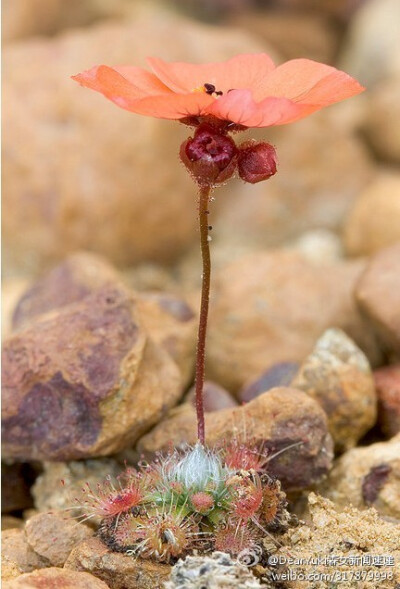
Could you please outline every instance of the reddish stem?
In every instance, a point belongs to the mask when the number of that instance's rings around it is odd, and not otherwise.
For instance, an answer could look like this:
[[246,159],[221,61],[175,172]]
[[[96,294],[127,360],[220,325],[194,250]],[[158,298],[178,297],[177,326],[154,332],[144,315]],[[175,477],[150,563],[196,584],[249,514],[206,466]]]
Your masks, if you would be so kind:
[[209,301],[211,266],[208,234],[209,232],[208,208],[211,189],[211,185],[200,185],[199,200],[199,216],[200,238],[203,270],[202,275],[202,285],[199,326],[198,331],[195,379],[196,403],[196,407],[198,430],[198,438],[201,444],[204,444],[205,439],[204,405],[203,398],[203,391],[205,372],[205,349]]

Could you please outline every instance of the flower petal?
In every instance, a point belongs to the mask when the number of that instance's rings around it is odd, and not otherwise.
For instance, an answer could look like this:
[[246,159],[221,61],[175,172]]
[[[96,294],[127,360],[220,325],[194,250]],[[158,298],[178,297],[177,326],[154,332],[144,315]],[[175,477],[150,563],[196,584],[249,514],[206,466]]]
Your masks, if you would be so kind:
[[287,98],[296,102],[306,102],[315,103],[325,106],[362,92],[363,88],[358,82],[346,74],[330,66],[306,59],[295,59],[282,64],[272,71],[259,87],[259,91],[265,97],[275,96]]
[[[288,99],[280,97],[269,97],[260,102],[255,102],[251,92],[247,90],[233,90],[224,96],[213,102],[207,109],[207,113],[215,116],[221,119],[225,119],[248,127],[262,127],[283,124],[289,120],[296,120],[309,114],[311,107],[307,105],[298,104]],[[316,106],[314,110],[319,109]]]
[[204,93],[181,94],[171,93],[167,95],[149,96],[131,101],[121,97],[111,99],[120,107],[135,113],[159,118],[177,120],[188,117],[201,115],[205,113],[207,108],[215,99]]
[[76,81],[78,81],[81,85],[100,92],[108,98],[115,101],[115,98],[123,98],[127,100],[132,100],[153,94],[171,93],[167,87],[162,84],[158,78],[149,72],[140,68],[125,66],[113,68],[104,65],[100,65],[92,68],[82,73],[72,77]]
[[322,79],[301,98],[300,102],[307,103],[317,104],[322,107],[330,105],[361,93],[366,89],[354,79],[347,74],[338,70],[336,70]]
[[144,94],[151,95],[166,93],[171,93],[170,89],[160,81],[160,79],[151,72],[135,66],[114,66],[113,68],[136,87],[144,92]]
[[266,54],[245,54],[236,56],[227,61],[223,62],[204,64],[190,64],[178,62],[169,63],[157,58],[147,58],[148,62],[156,76],[173,91],[182,93],[189,92],[201,87],[206,83],[215,85],[217,91],[226,92],[231,89],[251,89],[256,90],[263,79],[274,70],[275,66],[271,58]]
[[83,86],[96,90],[122,108],[139,114],[168,119],[178,119],[193,115],[199,115],[216,99],[204,93],[176,94],[168,88],[153,74],[142,69],[126,66],[121,66],[114,68],[102,65],[72,77]]

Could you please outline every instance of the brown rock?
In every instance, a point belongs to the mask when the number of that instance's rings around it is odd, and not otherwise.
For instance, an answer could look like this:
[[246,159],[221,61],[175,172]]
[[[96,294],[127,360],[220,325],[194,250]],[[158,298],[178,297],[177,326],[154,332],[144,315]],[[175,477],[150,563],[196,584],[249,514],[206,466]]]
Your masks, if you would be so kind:
[[[203,399],[205,412],[211,412],[236,407],[238,404],[235,398],[225,389],[213,382],[205,380],[203,388]],[[195,407],[195,385],[189,391],[186,397],[186,401],[190,402]]]
[[[291,581],[286,585],[292,589],[329,589],[336,587],[343,589],[393,589],[400,580],[400,547],[399,542],[400,526],[383,520],[374,509],[360,511],[347,505],[340,510],[330,501],[311,492],[308,499],[311,516],[311,524],[290,529],[283,540],[283,545],[275,555],[281,562],[299,562],[295,566],[297,579]],[[293,577],[293,568],[288,563],[286,573],[291,572]],[[375,559],[381,559],[382,563],[377,565]],[[388,557],[393,558],[393,564],[389,562]],[[372,558],[368,563],[367,554]]]
[[38,570],[28,574],[21,575],[15,579],[8,581],[4,583],[4,589],[40,589],[44,588],[71,589],[107,589],[108,585],[94,576],[85,572],[79,572],[53,567],[41,570]]
[[32,490],[36,506],[39,511],[59,511],[74,507],[70,512],[75,516],[82,515],[82,511],[78,508],[75,509],[74,498],[80,496],[82,488],[87,484],[92,488],[97,488],[97,484],[103,484],[107,477],[114,479],[121,473],[122,468],[114,459],[108,458],[101,459],[66,462],[48,462],[43,464],[44,471],[36,480]]
[[381,251],[372,258],[359,281],[355,292],[357,301],[361,310],[367,317],[380,340],[383,347],[388,353],[400,357],[400,243]]
[[146,262],[124,270],[122,276],[129,287],[136,291],[166,292],[177,293],[182,292],[182,286],[173,273],[170,268],[154,263]]
[[[267,471],[280,479],[286,491],[307,487],[321,479],[330,467],[332,456],[332,442],[327,430],[327,422],[325,414],[316,402],[305,394],[295,389],[280,387],[270,390],[244,406],[206,414],[206,442],[211,446],[228,441],[234,436],[263,446],[271,455]],[[153,453],[159,450],[166,450],[171,442],[175,446],[195,442],[197,432],[195,411],[191,405],[187,404],[174,409],[167,418],[140,440],[138,447],[139,451]],[[271,458],[278,451],[280,456]]]
[[14,561],[11,561],[2,555],[1,556],[1,579],[2,583],[9,580],[17,577],[23,573],[23,572]]
[[194,369],[197,329],[197,316],[187,302],[178,296],[166,293],[141,293],[138,297],[138,309],[143,325],[154,341],[167,352],[176,363],[181,372],[184,385],[189,384],[192,378]]
[[283,7],[298,10],[302,12],[311,11],[328,15],[332,17],[337,17],[345,20],[351,16],[358,6],[360,6],[364,0],[323,0],[323,3],[319,0],[272,0],[271,4],[279,8]]
[[34,475],[33,471],[29,465],[18,463],[12,464],[2,463],[1,505],[2,514],[25,509],[32,506],[32,498],[30,492],[30,486],[34,479]]
[[10,278],[3,281],[1,292],[2,299],[1,318],[1,334],[2,340],[9,336],[12,331],[12,327],[13,315],[15,307],[24,292],[25,292],[29,285],[29,281],[23,278]]
[[[69,256],[60,264],[37,280],[23,295],[16,306],[13,318],[13,329],[19,329],[34,319],[48,312],[82,300],[89,294],[98,289],[112,284],[124,288],[121,275],[102,257],[86,252],[80,252]],[[138,312],[143,325],[154,341],[164,348],[175,361],[180,369],[185,384],[189,382],[193,372],[197,326],[196,316],[187,303],[177,295],[162,293],[147,293],[137,295]]]
[[382,174],[361,193],[347,219],[345,227],[345,244],[348,253],[352,255],[371,255],[388,246],[400,241],[400,174],[392,173]]
[[1,530],[3,531],[16,528],[21,529],[24,525],[24,520],[14,516],[7,515],[1,517]]
[[229,22],[238,27],[243,28],[278,50],[284,60],[294,59],[300,56],[326,63],[332,63],[337,49],[338,41],[337,33],[329,20],[320,14],[288,12],[282,11],[249,11],[245,13],[241,13],[231,18]]
[[73,548],[79,543],[93,535],[93,531],[85,525],[56,513],[39,513],[28,520],[25,527],[27,541],[36,554],[48,560],[51,566],[59,567],[63,566]]
[[46,313],[79,301],[92,292],[104,286],[122,282],[116,270],[101,257],[87,252],[79,252],[71,255],[36,281],[22,294],[15,307],[12,325],[14,329],[19,329],[34,319]]
[[3,4],[3,42],[7,43],[14,40],[39,35],[51,35],[68,28],[86,26],[100,19],[130,16],[136,6],[135,0],[69,0],[65,2],[61,0],[5,0]]
[[247,385],[238,392],[238,399],[242,402],[248,402],[274,387],[289,386],[293,379],[299,368],[299,364],[294,362],[282,362],[274,365],[262,374],[258,378]]
[[173,5],[193,17],[197,18],[217,24],[220,19],[237,12],[242,13],[244,9],[246,10],[252,4],[251,0],[173,0]]
[[342,506],[350,504],[361,509],[372,505],[381,515],[390,517],[400,520],[400,434],[388,441],[376,443],[367,447],[355,448],[347,452],[337,460],[323,488],[323,494],[328,496],[335,504]]
[[[368,139],[373,149],[379,157],[390,162],[396,163],[400,163],[400,110],[399,106],[400,94],[400,67],[397,76],[383,81],[369,94],[364,125],[363,128]],[[399,47],[399,64],[400,62],[400,45]],[[399,190],[397,185],[397,199]]]
[[400,364],[393,366],[387,366],[375,371],[374,375],[376,390],[378,398],[378,421],[381,429],[388,438],[400,433]]
[[2,6],[3,26],[4,35],[3,42],[6,43],[9,41],[32,35],[49,34],[54,32],[62,4],[62,0],[5,0]]
[[288,245],[288,249],[294,250],[311,262],[322,265],[337,262],[343,259],[343,247],[341,237],[332,231],[325,229],[314,229],[304,233]]
[[374,84],[378,85],[386,78],[396,73],[400,73],[400,42],[397,24],[400,18],[400,7],[397,0],[367,0],[356,14],[351,22],[344,45],[339,67],[356,78],[370,89]]
[[169,577],[170,566],[148,560],[144,560],[119,553],[111,552],[98,538],[92,538],[77,546],[72,552],[65,565],[65,569],[88,572],[102,580],[112,589],[151,589],[162,587],[164,581]]
[[232,241],[263,247],[283,244],[309,230],[317,228],[338,231],[361,190],[369,183],[374,173],[374,166],[363,143],[351,130],[351,126],[338,124],[338,118],[333,108],[333,113],[326,112],[318,113],[296,124],[273,128],[251,135],[266,139],[276,147],[279,161],[279,172],[268,181],[253,185],[242,183],[233,183],[217,192],[218,218],[215,225],[220,235]]
[[291,386],[304,391],[315,399],[321,406],[327,414],[330,432],[338,450],[343,451],[354,446],[375,423],[377,412],[377,401],[372,373],[367,358],[363,353],[344,332],[338,329],[328,329],[317,342],[313,351],[302,364],[298,373],[292,381]]
[[[7,212],[3,228],[4,259],[9,272],[20,267],[30,272],[50,266],[78,248],[104,254],[120,266],[148,260],[171,262],[196,240],[195,186],[178,162],[179,146],[189,131],[175,122],[167,122],[128,113],[70,80],[70,76],[97,63],[134,63],[141,67],[148,55],[161,55],[167,60],[207,61],[222,60],[237,53],[262,51],[262,46],[236,30],[212,28],[191,22],[150,3],[142,3],[142,8],[130,22],[103,24],[48,40],[38,39],[7,46],[4,52],[5,83],[3,98],[4,120],[6,121],[3,168],[4,181],[3,202]],[[29,207],[29,224],[25,219]]]
[[282,362],[300,362],[311,351],[318,337],[329,327],[336,326],[343,329],[366,353],[374,365],[381,356],[354,303],[353,292],[354,286],[364,266],[364,262],[341,262],[333,264],[315,265],[295,253],[276,250],[272,252],[262,252],[244,256],[227,266],[216,276],[210,315],[208,338],[208,377],[234,392],[274,364]]
[[164,412],[178,400],[181,394],[181,379],[176,366],[166,352],[149,339],[138,321],[134,298],[121,288],[105,287],[88,296],[84,300],[48,314],[5,342],[3,356],[3,451],[5,456],[22,459],[66,460],[111,454],[132,443],[160,419]]
[[25,522],[32,517],[38,514],[38,510],[34,508],[30,508],[25,510],[24,510],[22,515]]
[[8,563],[14,563],[17,568],[22,572],[30,572],[36,569],[44,568],[49,566],[49,561],[36,553],[29,545],[26,538],[25,531],[21,529],[9,529],[1,533],[2,541],[2,555]]

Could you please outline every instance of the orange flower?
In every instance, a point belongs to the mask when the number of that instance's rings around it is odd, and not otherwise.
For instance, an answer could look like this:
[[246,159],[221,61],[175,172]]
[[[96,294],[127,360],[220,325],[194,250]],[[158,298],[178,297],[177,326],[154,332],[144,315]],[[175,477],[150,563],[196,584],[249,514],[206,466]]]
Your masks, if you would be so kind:
[[322,108],[361,93],[364,89],[358,82],[345,73],[330,66],[306,59],[294,59],[276,67],[267,54],[242,54],[225,62],[196,65],[184,63],[168,63],[158,58],[151,58],[147,60],[153,72],[131,66],[112,67],[101,65],[72,77],[81,84],[101,93],[121,107],[134,113],[167,119],[191,119],[198,117],[212,117],[246,127],[264,127],[294,122]]

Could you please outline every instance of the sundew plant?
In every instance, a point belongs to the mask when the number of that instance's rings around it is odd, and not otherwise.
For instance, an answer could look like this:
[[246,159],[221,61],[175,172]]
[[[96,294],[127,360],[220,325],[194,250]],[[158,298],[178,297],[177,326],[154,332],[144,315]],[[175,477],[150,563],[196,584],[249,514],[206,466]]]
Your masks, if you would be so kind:
[[252,184],[266,180],[277,172],[277,158],[275,148],[267,142],[250,140],[239,143],[234,139],[244,130],[292,123],[325,107],[361,93],[364,88],[347,74],[330,66],[306,59],[295,59],[276,66],[267,54],[237,55],[226,62],[205,64],[168,63],[158,58],[148,58],[150,71],[134,66],[97,66],[73,77],[81,85],[101,93],[120,107],[136,114],[177,121],[186,125],[192,134],[181,145],[179,156],[197,186],[202,272],[202,286],[196,357],[195,383],[198,443],[182,452],[174,451],[148,465],[128,469],[115,488],[110,481],[95,491],[88,487],[79,503],[84,506],[85,517],[101,516],[100,537],[111,549],[165,562],[169,562],[194,550],[221,550],[237,555],[244,549],[259,545],[265,534],[283,532],[289,524],[285,498],[278,482],[267,475],[262,451],[236,441],[224,448],[207,448],[203,398],[206,339],[211,277],[210,238],[210,201],[214,189],[235,175]]

